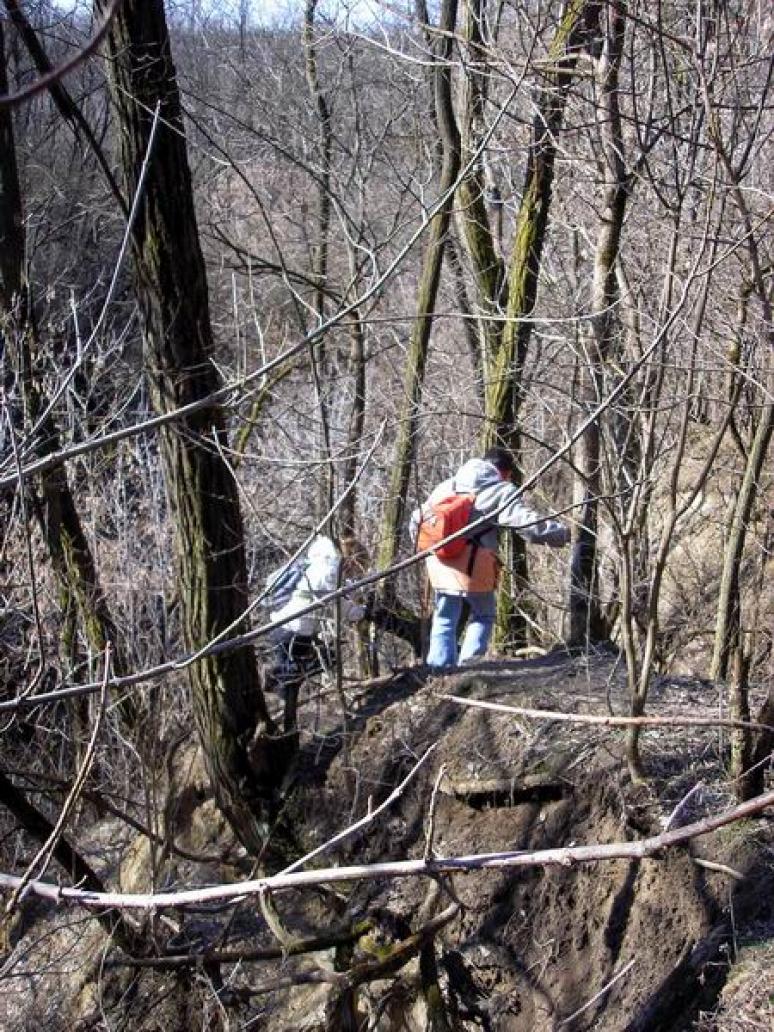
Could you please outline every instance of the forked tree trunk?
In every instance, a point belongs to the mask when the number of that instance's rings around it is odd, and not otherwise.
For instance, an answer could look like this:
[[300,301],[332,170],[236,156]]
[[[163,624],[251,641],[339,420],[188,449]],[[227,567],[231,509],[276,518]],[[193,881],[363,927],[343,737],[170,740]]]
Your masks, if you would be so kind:
[[[315,107],[318,134],[317,205],[317,240],[312,249],[312,275],[315,285],[313,308],[319,324],[324,321],[325,297],[328,275],[331,211],[331,161],[333,138],[329,106],[319,78],[316,46],[314,36],[318,0],[306,0],[303,30],[303,42],[307,85]],[[332,507],[334,500],[334,481],[330,429],[330,397],[331,387],[326,356],[326,340],[324,335],[310,345],[309,352],[319,415],[318,446],[321,467],[317,478],[317,520],[321,519]]]
[[[219,386],[211,357],[213,343],[205,268],[198,235],[179,95],[162,0],[123,0],[109,32],[109,70],[120,135],[121,159],[128,195],[134,197],[149,145],[154,108],[160,104],[160,120],[140,207],[132,235],[137,295],[143,319],[146,373],[155,410],[162,414],[207,397]],[[226,440],[223,410],[216,403],[161,430],[161,454],[176,533],[184,639],[188,650],[197,651],[221,635],[246,630],[247,591],[243,527],[234,478],[220,454]],[[190,666],[194,713],[216,799],[244,845],[257,855],[265,840],[272,809],[269,804],[289,759],[287,743],[275,735],[265,704],[251,647],[208,656]]]

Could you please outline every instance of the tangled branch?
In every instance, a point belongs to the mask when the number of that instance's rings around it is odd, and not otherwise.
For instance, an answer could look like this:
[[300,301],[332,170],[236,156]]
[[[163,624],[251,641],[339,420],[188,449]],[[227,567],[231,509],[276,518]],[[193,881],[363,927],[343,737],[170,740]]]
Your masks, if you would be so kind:
[[[95,52],[99,45],[106,35],[112,20],[122,0],[111,0],[105,10],[102,21],[91,39],[68,60],[48,73],[38,78],[33,83],[14,93],[10,93],[0,97],[0,107],[15,107],[48,88],[68,74]],[[16,6],[13,2],[6,1],[6,6],[10,9]]]

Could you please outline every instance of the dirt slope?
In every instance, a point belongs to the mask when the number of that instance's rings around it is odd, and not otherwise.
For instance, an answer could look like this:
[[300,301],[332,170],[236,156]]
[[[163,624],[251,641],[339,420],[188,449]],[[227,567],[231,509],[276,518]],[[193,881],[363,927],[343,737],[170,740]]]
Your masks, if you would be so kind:
[[[329,773],[325,809],[330,811],[357,792],[379,800],[433,742],[438,745],[431,761],[379,831],[349,848],[349,860],[419,856],[425,850],[428,804],[441,765],[446,769],[436,797],[434,848],[442,856],[622,840],[657,832],[677,801],[700,780],[705,786],[682,815],[685,822],[725,804],[721,761],[725,739],[715,731],[655,732],[646,737],[646,753],[656,778],[651,791],[631,790],[621,761],[619,733],[580,726],[530,723],[436,699],[437,691],[454,691],[518,705],[577,711],[626,711],[621,674],[611,656],[586,660],[555,656],[525,664],[485,664],[478,672],[428,684],[423,690],[371,717],[345,764],[339,757]],[[733,904],[737,936],[744,921],[761,921],[774,873],[751,838],[768,827],[764,820],[742,832],[732,832],[653,860],[531,872],[473,873],[455,878],[454,886],[466,910],[445,932],[437,954],[460,1026],[515,1030],[566,1028],[645,1029],[684,1027],[700,1006],[708,1006],[722,972],[730,926],[729,902]],[[712,687],[695,683],[665,683],[654,686],[653,712],[696,715],[698,704],[710,710],[716,701]],[[416,884],[383,889],[374,901],[413,912],[419,907],[424,888]],[[699,850],[740,868],[755,867],[751,885],[711,873],[694,862]],[[573,1021],[566,1021],[624,968],[628,969],[609,991]],[[485,788],[512,777],[513,790],[470,795],[477,782]]]
[[[341,1013],[333,1027],[395,1031],[490,1029],[499,1032],[570,1030],[737,1029],[712,1013],[733,959],[753,940],[755,957],[763,956],[774,924],[774,833],[765,815],[650,860],[522,871],[504,870],[454,875],[449,891],[432,902],[427,879],[359,883],[342,892],[283,896],[276,901],[282,921],[293,935],[313,935],[370,913],[375,926],[350,951],[240,965],[203,963],[174,972],[111,970],[109,945],[59,912],[37,915],[21,944],[28,979],[0,983],[0,1003],[8,1029],[211,1029],[320,1030],[336,999]],[[487,663],[452,678],[426,680],[414,673],[362,694],[344,729],[323,698],[303,710],[306,727],[289,818],[309,846],[322,841],[384,800],[431,745],[435,750],[398,800],[363,831],[317,862],[364,863],[420,857],[429,849],[440,856],[634,839],[659,831],[680,800],[694,788],[678,819],[691,821],[731,803],[723,768],[728,739],[715,729],[648,732],[643,745],[654,780],[648,790],[631,788],[622,762],[620,732],[586,726],[527,721],[471,708],[439,697],[447,693],[572,712],[626,712],[622,672],[614,655],[591,657],[554,655],[525,663]],[[172,916],[179,929],[156,925],[158,945],[193,954],[205,948],[253,949],[274,943],[254,899],[236,910]],[[331,969],[378,963],[455,898],[462,908],[422,951],[414,950],[407,963],[341,997],[331,990]],[[179,845],[198,852],[227,854],[234,847],[196,776],[190,775],[176,838]],[[671,715],[717,712],[718,694],[714,686],[689,680],[654,684],[651,712]],[[204,884],[246,875],[247,864],[200,864],[172,855],[163,876],[168,885]],[[122,886],[139,889],[148,876],[141,839],[125,848]],[[79,973],[99,949],[108,963],[97,989],[79,995]],[[763,987],[759,1014],[766,1014],[766,974],[753,976]]]

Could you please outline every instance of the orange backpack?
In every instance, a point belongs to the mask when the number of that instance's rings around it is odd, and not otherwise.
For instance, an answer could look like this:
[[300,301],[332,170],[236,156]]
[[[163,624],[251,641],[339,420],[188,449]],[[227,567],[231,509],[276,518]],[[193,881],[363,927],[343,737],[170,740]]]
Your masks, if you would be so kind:
[[417,536],[417,549],[421,551],[432,549],[437,557],[444,562],[460,556],[470,542],[463,536],[438,547],[438,542],[467,526],[475,500],[475,495],[464,493],[447,495],[436,502],[428,505],[429,515],[422,515]]

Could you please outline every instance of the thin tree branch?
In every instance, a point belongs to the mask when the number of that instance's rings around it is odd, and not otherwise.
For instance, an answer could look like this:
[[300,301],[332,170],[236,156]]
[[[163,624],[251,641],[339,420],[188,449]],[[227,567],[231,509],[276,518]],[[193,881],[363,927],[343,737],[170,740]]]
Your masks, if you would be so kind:
[[121,211],[124,218],[128,218],[128,207],[107,161],[104,151],[100,146],[86,118],[64,85],[60,80],[61,76],[56,74],[35,30],[27,18],[17,0],[3,0],[10,19],[17,29],[23,40],[39,74],[48,77],[47,84],[51,97],[60,113],[73,130],[77,139],[80,133],[85,137],[104,175],[113,196]]
[[611,989],[635,964],[637,957],[633,958],[619,971],[589,1000],[579,1008],[566,1018],[559,1022],[557,1028],[560,1028],[570,1023],[577,1017],[589,1008]]
[[400,783],[378,807],[366,814],[363,818],[339,832],[330,839],[282,870],[281,875],[289,874],[305,866],[308,862],[374,821],[376,817],[391,805],[402,793],[424,764],[436,747],[437,743],[433,743],[426,751]]
[[15,93],[0,96],[0,107],[12,107],[18,105],[44,90],[49,89],[52,85],[65,76],[94,53],[106,35],[113,17],[121,4],[122,0],[110,0],[109,4],[104,13],[103,20],[90,40],[71,58],[47,74],[42,76],[30,85]]
[[188,967],[201,967],[211,964],[262,962],[329,950],[339,945],[353,943],[369,932],[372,926],[371,921],[364,921],[353,928],[324,935],[296,940],[287,946],[278,946],[239,950],[206,950],[194,953],[158,957],[136,958],[127,958],[105,961],[103,969],[120,967],[149,968],[160,970],[177,970]]
[[107,698],[107,686],[110,670],[111,648],[109,642],[105,650],[102,689],[99,708],[86,751],[81,765],[73,782],[72,787],[65,800],[58,818],[50,834],[28,866],[18,885],[5,907],[6,918],[14,911],[27,886],[32,880],[34,871],[40,866],[40,874],[45,873],[69,817],[79,797],[92,766],[96,751],[96,747],[104,716]]

